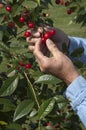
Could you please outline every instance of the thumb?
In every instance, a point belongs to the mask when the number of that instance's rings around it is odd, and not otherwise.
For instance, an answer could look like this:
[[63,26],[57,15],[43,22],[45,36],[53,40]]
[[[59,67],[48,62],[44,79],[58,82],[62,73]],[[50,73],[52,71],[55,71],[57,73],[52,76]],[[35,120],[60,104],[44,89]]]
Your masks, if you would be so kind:
[[46,45],[50,52],[55,56],[56,56],[58,52],[61,52],[59,50],[53,41],[49,39],[46,40]]

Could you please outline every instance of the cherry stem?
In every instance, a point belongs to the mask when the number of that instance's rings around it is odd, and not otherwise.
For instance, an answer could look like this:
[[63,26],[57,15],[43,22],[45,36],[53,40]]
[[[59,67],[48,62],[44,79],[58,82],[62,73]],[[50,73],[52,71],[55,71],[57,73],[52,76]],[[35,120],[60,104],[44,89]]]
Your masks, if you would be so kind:
[[34,97],[36,103],[38,107],[39,110],[40,107],[36,94],[32,84],[29,79],[26,72],[24,72],[24,74],[27,80],[29,89],[31,90]]

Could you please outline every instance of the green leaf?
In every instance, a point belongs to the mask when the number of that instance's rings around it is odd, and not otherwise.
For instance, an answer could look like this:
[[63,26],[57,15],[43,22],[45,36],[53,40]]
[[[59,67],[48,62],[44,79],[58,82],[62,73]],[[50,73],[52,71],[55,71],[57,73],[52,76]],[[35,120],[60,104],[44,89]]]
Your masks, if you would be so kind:
[[0,42],[0,50],[6,53],[10,54],[10,50],[7,45],[5,45],[1,40]]
[[41,119],[48,115],[52,110],[54,106],[55,102],[55,99],[53,98],[52,98],[48,99],[48,100],[43,102],[43,103],[40,107],[38,115],[39,118]]
[[6,126],[7,130],[22,130],[22,126],[16,123],[12,123]]
[[1,32],[0,30],[0,40],[2,40],[3,34],[2,30]]
[[21,118],[26,115],[30,112],[31,112],[32,109],[34,105],[34,102],[31,100],[25,100],[21,102],[17,107],[15,111],[13,121],[15,121]]
[[46,74],[41,76],[38,78],[39,79],[34,82],[36,83],[43,83],[52,84],[56,84],[61,82],[61,80],[51,75]]
[[82,64],[84,63],[78,60],[77,60],[73,62],[76,67],[77,65],[77,68],[79,68],[83,67],[84,64]]
[[40,6],[40,0],[36,0],[38,5]]
[[2,98],[0,98],[0,105],[4,106],[2,108],[1,110],[0,108],[0,111],[5,112],[7,112],[15,109],[15,105],[13,103],[12,104],[10,100]]
[[1,97],[6,96],[8,96],[12,94],[16,89],[18,84],[19,78],[19,76],[15,75],[15,76],[8,78],[3,84],[0,90],[0,95]]
[[71,54],[72,57],[81,57],[84,51],[84,48],[82,47],[75,49]]

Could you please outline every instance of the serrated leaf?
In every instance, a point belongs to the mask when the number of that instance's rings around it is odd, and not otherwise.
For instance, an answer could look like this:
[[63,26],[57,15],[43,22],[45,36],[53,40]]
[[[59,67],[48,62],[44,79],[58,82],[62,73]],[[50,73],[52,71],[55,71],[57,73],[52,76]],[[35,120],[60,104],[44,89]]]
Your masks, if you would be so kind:
[[19,76],[15,75],[15,76],[8,78],[3,84],[0,90],[0,95],[1,97],[6,96],[10,96],[16,89],[18,84],[19,78]]
[[15,111],[13,121],[15,121],[21,118],[26,115],[30,112],[31,112],[32,109],[34,105],[34,102],[31,100],[25,100],[21,102],[17,107]]
[[38,117],[41,119],[48,115],[52,110],[54,106],[55,102],[55,99],[53,98],[52,98],[48,99],[48,100],[43,102],[43,103],[40,107],[38,114]]
[[52,84],[56,84],[61,82],[61,80],[51,75],[46,74],[41,76],[38,78],[39,79],[34,82],[36,83],[45,83]]

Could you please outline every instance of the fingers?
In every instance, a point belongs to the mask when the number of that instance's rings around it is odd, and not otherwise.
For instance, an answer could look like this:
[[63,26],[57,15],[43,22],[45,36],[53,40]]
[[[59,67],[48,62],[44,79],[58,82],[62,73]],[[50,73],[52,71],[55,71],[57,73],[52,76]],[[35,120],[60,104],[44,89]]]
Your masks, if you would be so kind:
[[35,47],[36,46],[29,46],[29,50],[32,51],[34,51]]
[[35,30],[29,30],[27,31],[31,32],[31,37],[27,37],[26,40],[28,43],[34,43],[38,40],[36,39],[39,38],[41,34],[40,33],[39,31]]
[[42,42],[41,44],[41,38],[39,38],[36,43],[35,46],[35,48],[33,52],[37,59],[41,60],[43,57],[44,56],[41,50],[41,46]]
[[48,39],[46,41],[46,45],[49,50],[53,55],[53,56],[57,56],[58,52],[60,53],[60,52],[55,44],[54,44],[52,40]]
[[34,44],[37,42],[38,38],[33,38],[32,36],[27,38],[26,37],[26,41],[29,43]]

